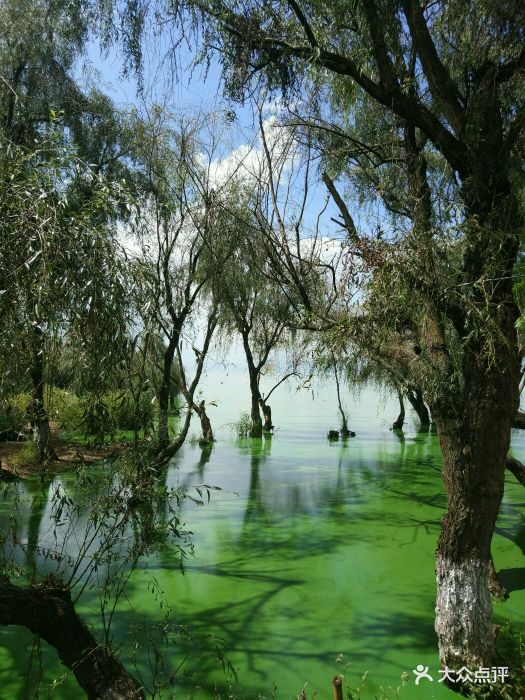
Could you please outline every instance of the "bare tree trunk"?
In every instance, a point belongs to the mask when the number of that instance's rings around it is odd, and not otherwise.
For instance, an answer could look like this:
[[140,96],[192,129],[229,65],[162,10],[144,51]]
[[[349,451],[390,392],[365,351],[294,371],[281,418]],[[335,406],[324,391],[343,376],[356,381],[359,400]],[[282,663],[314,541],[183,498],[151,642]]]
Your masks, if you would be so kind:
[[251,397],[251,422],[250,437],[262,437],[262,421],[259,406],[262,399],[259,388],[259,370],[255,365],[249,342],[249,337],[250,329],[246,329],[241,332],[246,359],[248,367],[249,378]]
[[50,433],[49,420],[44,403],[44,389],[45,389],[44,378],[45,336],[43,331],[39,325],[35,324],[33,327],[33,360],[30,372],[32,385],[31,396],[31,400],[29,411],[33,434],[33,439],[37,447],[39,461],[43,462],[56,456],[50,445]]
[[395,430],[400,430],[403,428],[405,417],[405,408],[404,403],[403,396],[399,388],[396,387],[399,404],[400,410],[399,414],[397,418],[392,427]]
[[430,425],[430,413],[424,401],[421,390],[417,387],[415,387],[406,391],[406,395],[412,407],[418,416],[422,428]]
[[259,404],[260,394],[259,390],[257,373],[255,369],[251,368],[249,371],[251,398],[251,424],[250,437],[262,437],[262,421],[260,413]]
[[165,349],[163,357],[162,377],[158,395],[159,409],[158,442],[159,449],[164,449],[169,443],[169,432],[168,425],[171,388],[172,369],[178,338],[178,334],[173,333]]
[[56,649],[62,662],[72,671],[89,700],[144,700],[145,696],[137,681],[127,672],[121,663],[107,647],[97,642],[83,621],[76,613],[69,591],[57,581],[55,585],[34,585],[28,588],[13,586],[5,576],[0,576],[0,625],[22,625],[46,641]]
[[338,408],[341,415],[341,429],[340,433],[343,438],[346,438],[350,436],[350,432],[348,427],[346,415],[343,408],[341,399],[340,390],[340,386],[337,368],[336,361],[333,357],[333,364],[338,404]]

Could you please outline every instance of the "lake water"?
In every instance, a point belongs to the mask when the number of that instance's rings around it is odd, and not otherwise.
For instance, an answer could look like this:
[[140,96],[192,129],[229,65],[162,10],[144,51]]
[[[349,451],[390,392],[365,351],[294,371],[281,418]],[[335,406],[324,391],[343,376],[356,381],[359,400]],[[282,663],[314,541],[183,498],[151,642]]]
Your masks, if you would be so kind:
[[[219,402],[208,410],[218,440],[211,449],[186,444],[169,468],[166,484],[171,487],[209,485],[219,487],[202,506],[186,501],[178,514],[191,533],[195,553],[187,558],[182,575],[175,546],[140,561],[114,616],[112,634],[131,670],[134,635],[128,630],[161,622],[151,634],[160,647],[164,633],[173,639],[166,652],[166,668],[158,677],[177,671],[174,696],[256,698],[296,698],[304,687],[307,698],[332,698],[331,677],[342,672],[349,687],[357,687],[363,674],[369,672],[362,698],[373,698],[398,687],[404,671],[409,677],[400,698],[457,698],[438,683],[438,661],[433,623],[435,587],[434,552],[446,501],[440,476],[440,458],[436,435],[418,432],[409,415],[402,437],[388,429],[397,415],[397,402],[367,388],[358,397],[344,396],[355,438],[331,443],[326,439],[327,429],[339,427],[334,385],[327,383],[308,393],[280,387],[270,400],[276,432],[272,438],[237,440],[228,426],[250,402],[245,375],[210,373],[203,386],[203,397]],[[58,662],[55,654],[42,646],[42,668],[30,660],[34,640],[24,631],[13,628],[0,630],[0,698],[34,698],[34,680],[42,673],[40,698],[79,698],[82,694]],[[494,561],[511,596],[506,602],[494,604],[496,621],[512,620],[514,628],[525,632],[525,519],[522,514],[525,492],[510,474],[493,544]],[[66,490],[73,478],[63,475],[42,493],[36,485],[23,486],[33,502],[20,507],[19,537],[33,547],[36,542],[44,543],[52,528],[49,500],[59,481]],[[97,592],[86,590],[79,608],[92,624],[99,625]],[[155,658],[139,645],[134,656],[148,685]],[[421,663],[435,679],[415,687],[413,669]],[[525,439],[517,432],[513,439],[513,454],[525,461]],[[217,647],[236,671],[239,683],[221,667]],[[5,521],[14,510],[10,495],[1,506],[0,517]],[[37,555],[31,560],[40,571],[51,565]]]

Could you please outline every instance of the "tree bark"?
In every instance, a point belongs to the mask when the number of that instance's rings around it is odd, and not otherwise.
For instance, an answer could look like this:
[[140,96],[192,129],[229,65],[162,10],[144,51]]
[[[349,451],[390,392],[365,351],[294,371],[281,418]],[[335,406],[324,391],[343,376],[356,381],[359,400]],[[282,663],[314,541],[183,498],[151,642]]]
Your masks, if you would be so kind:
[[443,460],[443,476],[448,499],[448,509],[443,522],[437,550],[436,572],[437,580],[436,619],[435,625],[438,636],[441,664],[453,669],[487,666],[493,661],[492,608],[489,592],[489,575],[491,563],[491,541],[504,490],[504,475],[510,441],[510,430],[518,399],[519,364],[514,344],[502,357],[497,371],[474,369],[466,374],[467,389],[459,404],[459,414],[440,406],[435,413]]
[[145,696],[137,681],[127,672],[121,663],[108,648],[97,642],[83,621],[76,613],[69,591],[59,583],[44,585],[34,585],[28,588],[24,588],[11,584],[6,576],[0,576],[0,625],[22,625],[46,641],[56,649],[62,662],[71,669],[80,686],[85,692],[89,700],[144,700]]

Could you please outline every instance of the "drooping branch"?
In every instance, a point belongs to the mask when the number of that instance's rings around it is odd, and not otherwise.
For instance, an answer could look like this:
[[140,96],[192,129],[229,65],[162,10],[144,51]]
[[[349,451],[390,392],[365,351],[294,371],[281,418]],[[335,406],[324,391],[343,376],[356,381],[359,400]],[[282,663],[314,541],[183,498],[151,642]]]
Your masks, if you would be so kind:
[[12,584],[6,576],[0,576],[0,625],[21,625],[46,641],[56,649],[62,662],[71,669],[80,686],[85,692],[89,700],[145,700],[145,695],[138,683],[125,669],[120,661],[106,646],[99,644],[75,610],[69,590],[58,581],[52,581],[47,583],[24,588]]

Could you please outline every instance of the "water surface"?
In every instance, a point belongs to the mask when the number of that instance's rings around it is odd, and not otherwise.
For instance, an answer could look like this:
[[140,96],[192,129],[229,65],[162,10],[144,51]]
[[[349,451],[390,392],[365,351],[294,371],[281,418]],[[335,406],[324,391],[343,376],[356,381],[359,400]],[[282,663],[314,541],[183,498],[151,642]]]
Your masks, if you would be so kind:
[[[226,424],[235,420],[249,401],[245,376],[210,374],[202,395],[219,403],[208,410],[218,438],[212,449],[187,444],[169,467],[167,487],[210,485],[220,487],[202,507],[187,501],[178,515],[191,531],[195,554],[185,561],[185,574],[180,574],[180,555],[169,548],[142,561],[130,580],[126,600],[121,602],[111,631],[129,663],[133,636],[128,626],[161,621],[169,608],[171,621],[182,627],[180,636],[167,652],[167,667],[176,672],[176,697],[212,697],[214,692],[225,696],[295,698],[304,687],[307,697],[332,698],[331,678],[343,672],[350,686],[357,687],[363,674],[369,672],[362,698],[372,698],[390,687],[398,688],[403,671],[410,676],[401,698],[455,698],[438,683],[436,641],[433,625],[435,587],[434,552],[446,502],[440,476],[440,456],[435,434],[418,432],[410,418],[402,435],[388,430],[397,414],[397,403],[370,390],[345,398],[356,439],[329,443],[325,433],[339,424],[332,385],[317,386],[314,394],[280,390],[271,398],[276,434],[271,438],[237,440]],[[524,500],[523,489],[510,474],[493,545],[494,560],[511,597],[495,606],[496,621],[513,620],[516,627],[525,631],[525,521],[520,510]],[[24,632],[3,629],[0,639],[5,645],[0,654],[0,697],[24,698],[30,695],[36,670],[29,672],[29,636]],[[46,494],[34,494],[32,508],[26,506],[23,526],[32,542],[44,539],[50,528],[48,496],[54,491],[51,483]],[[52,653],[45,651],[44,688],[63,672]],[[49,696],[66,699],[80,697],[73,680],[66,678]],[[88,590],[82,599],[82,611],[96,624],[97,596]],[[434,681],[415,687],[413,670],[419,663],[428,666]],[[223,671],[215,650],[218,645],[237,673],[240,685]],[[140,647],[137,654],[139,669],[147,678],[151,661]],[[525,459],[525,441],[516,433],[512,452]],[[159,644],[162,636],[157,628],[153,636]],[[2,517],[9,515],[6,501]]]

